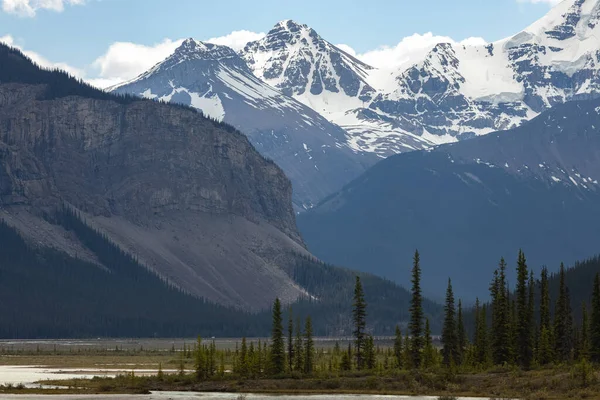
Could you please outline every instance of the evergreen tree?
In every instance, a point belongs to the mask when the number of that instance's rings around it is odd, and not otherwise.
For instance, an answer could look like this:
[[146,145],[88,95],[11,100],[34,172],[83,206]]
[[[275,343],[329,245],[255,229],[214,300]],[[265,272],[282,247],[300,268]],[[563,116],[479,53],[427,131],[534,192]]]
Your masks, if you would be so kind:
[[202,345],[202,340],[200,336],[198,336],[197,341],[195,352],[195,362],[196,380],[203,380],[207,378],[206,363],[206,355],[204,349]]
[[590,355],[590,329],[587,308],[585,301],[582,305],[582,320],[580,336],[579,345],[579,353],[578,358],[582,360],[588,360]]
[[274,303],[273,310],[273,314],[271,348],[270,360],[271,372],[274,375],[278,375],[285,372],[285,349],[283,332],[281,303],[279,299],[277,298]]
[[423,356],[423,360],[422,364],[424,368],[429,368],[434,366],[435,362],[435,358],[436,350],[433,344],[429,320],[430,319],[426,318],[425,323],[424,345]]
[[593,362],[600,363],[600,272],[595,277],[593,287],[591,316],[590,327],[590,355]]
[[399,326],[397,324],[395,329],[394,350],[394,354],[395,364],[397,368],[401,369],[403,365],[403,351],[402,334]]
[[294,351],[293,334],[294,336],[293,316],[292,307],[289,308],[288,323],[287,349],[288,357],[288,369],[290,373],[293,371],[294,361]]
[[531,317],[529,307],[529,295],[528,291],[529,287],[528,282],[529,274],[524,253],[520,250],[518,255],[517,268],[516,306],[516,317],[514,321],[516,329],[516,360],[521,367],[526,368],[530,367],[532,360],[532,352],[533,344],[531,341]]
[[364,358],[365,362],[366,369],[373,370],[376,366],[376,352],[374,343],[374,339],[372,335],[367,335],[365,342]]
[[364,294],[360,277],[357,276],[355,285],[353,309],[354,336],[356,364],[358,371],[364,368],[364,356],[363,352],[365,345],[366,314],[366,303],[364,298]]
[[502,365],[510,362],[512,353],[511,346],[511,327],[510,320],[511,312],[510,301],[507,294],[508,290],[506,279],[506,264],[503,257],[500,262],[499,267],[494,274],[494,279],[490,288],[492,300],[491,308],[492,316],[492,339],[491,343],[492,357],[494,364],[498,365]]
[[555,307],[554,332],[555,355],[558,362],[568,362],[571,357],[571,353],[573,345],[572,340],[572,316],[569,296],[565,281],[565,269],[563,264],[561,264],[560,271],[559,295]]
[[456,312],[454,302],[454,297],[451,282],[449,278],[446,296],[445,309],[445,316],[442,334],[442,341],[443,347],[442,352],[444,364],[448,367],[457,363],[458,349],[458,341],[456,323]]
[[406,332],[404,339],[403,363],[404,368],[406,369],[415,368],[412,364],[413,361],[412,344],[409,337],[408,332]]
[[486,306],[480,307],[479,302],[479,298],[476,301],[476,322],[474,342],[475,352],[474,358],[476,363],[483,365],[487,364],[489,347],[487,328],[487,319]]
[[303,342],[300,319],[297,319],[296,324],[296,337],[294,345],[295,361],[294,369],[299,372],[304,371],[304,358],[303,354],[304,350],[304,346]]
[[342,371],[348,371],[352,370],[352,347],[349,343],[347,351],[343,352],[342,359],[340,367]]
[[305,342],[304,349],[305,347],[304,366],[304,372],[307,374],[312,374],[314,367],[314,348],[312,324],[310,315],[306,320],[305,331]]
[[421,355],[424,343],[423,340],[423,324],[424,314],[422,306],[421,275],[420,260],[419,251],[415,251],[413,262],[412,277],[412,294],[410,311],[411,315],[409,328],[411,337],[410,347],[411,349],[411,363],[414,368],[419,368],[421,364]]
[[250,366],[249,365],[249,357],[248,350],[247,341],[245,337],[243,337],[242,340],[238,363],[239,367],[239,374],[246,379],[249,375]]
[[463,317],[462,306],[462,302],[459,298],[457,316],[457,325],[458,347],[458,355],[457,364],[460,365],[464,362],[464,360],[468,344],[468,340],[467,333],[465,327]]
[[528,318],[529,343],[528,352],[524,359],[526,362],[526,366],[530,367],[533,362],[535,358],[536,340],[536,334],[535,311],[535,280],[533,272],[531,270],[529,279],[528,296],[528,310],[527,314]]
[[547,365],[553,361],[553,346],[550,310],[550,301],[548,275],[548,270],[544,267],[541,273],[540,292],[540,322],[537,354],[537,360],[540,365]]

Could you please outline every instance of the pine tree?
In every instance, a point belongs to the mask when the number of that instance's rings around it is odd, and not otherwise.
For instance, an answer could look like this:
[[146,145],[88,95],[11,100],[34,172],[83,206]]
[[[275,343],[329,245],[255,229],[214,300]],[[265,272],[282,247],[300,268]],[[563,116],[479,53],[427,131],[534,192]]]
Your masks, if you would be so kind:
[[535,280],[533,272],[531,270],[529,279],[528,296],[528,309],[527,313],[528,319],[529,343],[528,352],[524,359],[527,363],[527,367],[530,367],[533,362],[535,358],[536,340],[535,308]]
[[304,347],[301,328],[301,324],[300,319],[297,319],[296,324],[296,337],[294,345],[295,361],[294,369],[299,372],[302,372],[304,369],[304,356],[303,358]]
[[239,374],[246,379],[249,375],[249,357],[248,352],[247,341],[245,337],[243,337],[242,340],[238,363],[239,367]]
[[474,344],[475,350],[475,360],[477,364],[484,365],[488,362],[489,347],[487,323],[487,317],[486,306],[484,305],[480,308],[479,304],[479,300],[477,298],[476,305],[476,327]]
[[349,343],[347,351],[343,352],[342,359],[340,367],[342,371],[348,371],[352,370],[352,347]]
[[422,334],[423,336],[423,324],[424,314],[422,306],[421,275],[420,260],[419,251],[415,251],[413,262],[412,277],[412,295],[410,311],[411,315],[409,330],[410,329],[411,340],[410,344],[411,352],[411,363],[413,368],[419,368],[421,364],[421,356],[424,344]]
[[363,353],[365,345],[366,314],[366,303],[364,298],[364,294],[360,277],[357,276],[355,286],[353,308],[354,337],[355,349],[356,364],[358,371],[364,368],[364,355]]
[[531,341],[531,325],[529,307],[528,303],[529,295],[528,291],[529,287],[528,282],[529,274],[524,253],[520,250],[518,255],[517,268],[516,306],[516,319],[513,321],[516,325],[516,360],[519,365],[524,368],[529,368],[531,364],[533,343]]
[[412,364],[413,361],[412,344],[409,337],[408,332],[406,332],[404,339],[403,363],[404,368],[406,369],[415,368]]
[[305,347],[304,366],[304,372],[307,374],[312,374],[314,367],[314,348],[312,324],[310,315],[306,320],[305,331],[305,342],[304,349]]
[[366,369],[372,370],[375,369],[376,363],[376,357],[375,350],[374,339],[372,335],[367,335],[365,342],[364,357]]
[[458,353],[457,364],[461,366],[464,361],[466,352],[468,344],[468,340],[467,333],[465,327],[463,317],[462,306],[462,302],[459,298],[457,316],[457,326],[458,348]]
[[590,335],[589,337],[590,329],[587,308],[585,301],[582,305],[582,320],[579,345],[579,360],[589,360],[590,352]]
[[403,355],[402,353],[403,351],[402,334],[399,326],[397,325],[395,329],[394,350],[394,356],[396,368],[401,369],[403,365]]
[[288,364],[288,369],[290,373],[293,371],[294,361],[294,351],[293,334],[294,336],[293,315],[292,309],[290,306],[288,317],[288,331],[287,342]]
[[282,320],[282,313],[280,300],[277,298],[274,303],[273,310],[272,335],[270,360],[271,374],[275,375],[283,374],[285,371],[285,351],[283,331]]
[[503,257],[500,262],[499,267],[494,274],[494,279],[490,288],[492,300],[491,308],[492,316],[492,336],[491,345],[493,362],[497,365],[502,365],[511,361],[512,350],[511,347],[511,339],[512,335],[510,322],[511,312],[510,301],[507,294],[508,290],[506,279],[506,264]]
[[590,352],[591,360],[596,363],[600,363],[600,272],[595,277],[593,286],[593,290],[591,310],[590,331]]
[[555,352],[556,360],[559,362],[568,362],[571,357],[571,353],[573,345],[572,340],[572,316],[568,291],[565,281],[565,269],[562,263],[560,269],[559,296],[556,303],[555,310],[554,330]]
[[423,356],[423,360],[422,364],[424,368],[429,368],[434,366],[435,362],[435,353],[436,351],[433,345],[429,320],[430,319],[426,318],[425,323],[424,345]]
[[554,358],[553,353],[553,346],[550,312],[550,301],[548,275],[548,270],[544,267],[541,273],[540,292],[540,321],[537,356],[537,360],[540,365],[546,365],[552,362]]
[[204,349],[202,345],[202,340],[200,336],[198,336],[197,341],[195,352],[195,362],[196,380],[203,380],[207,378],[206,363],[206,355]]
[[452,289],[451,281],[449,278],[446,295],[445,312],[445,316],[442,334],[442,341],[443,347],[442,352],[444,364],[448,367],[457,363],[458,349],[458,341],[456,323],[456,319],[453,290]]

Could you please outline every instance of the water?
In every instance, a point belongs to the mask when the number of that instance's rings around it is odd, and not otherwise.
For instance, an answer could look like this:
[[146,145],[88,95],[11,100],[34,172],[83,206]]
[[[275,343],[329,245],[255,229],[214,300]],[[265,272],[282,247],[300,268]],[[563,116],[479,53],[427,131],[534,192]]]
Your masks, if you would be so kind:
[[[44,387],[43,380],[49,380],[81,378],[90,379],[95,376],[112,377],[129,371],[121,371],[83,368],[85,369],[64,368],[60,369],[35,366],[0,366],[0,384],[10,384],[15,385],[22,384],[28,387]],[[51,400],[56,399],[79,400],[134,400],[138,399],[153,400],[237,400],[241,394],[219,393],[162,392],[156,392],[149,395],[17,395],[0,395],[0,400]],[[382,400],[400,400],[404,399],[415,400],[436,400],[437,397],[384,396],[374,395],[282,395],[244,394],[246,400]],[[135,373],[139,375],[148,374],[155,374],[156,370],[136,370]],[[466,400],[488,400],[471,398]]]

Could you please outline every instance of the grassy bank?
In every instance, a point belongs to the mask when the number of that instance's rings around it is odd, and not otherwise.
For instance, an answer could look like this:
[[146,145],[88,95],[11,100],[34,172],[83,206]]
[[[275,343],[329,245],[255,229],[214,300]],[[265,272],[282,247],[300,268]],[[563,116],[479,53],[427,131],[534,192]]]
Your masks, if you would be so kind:
[[506,370],[500,369],[477,373],[449,374],[443,371],[399,371],[382,375],[355,373],[328,375],[323,374],[317,377],[282,377],[278,379],[254,379],[216,378],[199,382],[191,375],[171,375],[144,377],[129,374],[113,378],[98,378],[87,380],[54,381],[50,384],[75,387],[83,387],[95,393],[142,393],[148,391],[179,391],[292,394],[392,394],[399,395],[464,396],[498,398],[547,399],[600,399],[600,381],[596,371],[585,380],[569,367],[555,367],[557,368],[530,371]]

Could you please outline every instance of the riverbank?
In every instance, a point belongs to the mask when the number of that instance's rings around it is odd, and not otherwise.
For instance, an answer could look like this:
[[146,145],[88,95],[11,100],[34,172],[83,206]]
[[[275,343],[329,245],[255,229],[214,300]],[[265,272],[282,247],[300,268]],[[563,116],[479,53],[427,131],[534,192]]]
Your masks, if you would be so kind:
[[112,379],[106,378],[63,380],[52,381],[46,384],[76,387],[84,387],[97,393],[122,393],[161,391],[290,394],[346,394],[478,397],[502,399],[511,398],[544,400],[585,399],[595,400],[600,398],[600,387],[598,376],[589,377],[589,382],[581,382],[568,367],[523,372],[524,371],[490,371],[483,373],[457,374],[451,376],[444,372],[425,372],[401,371],[383,376],[361,374],[335,375],[306,378],[256,379],[212,379],[200,382],[196,381],[192,375],[181,376],[172,375],[144,377],[132,375],[120,376]]

